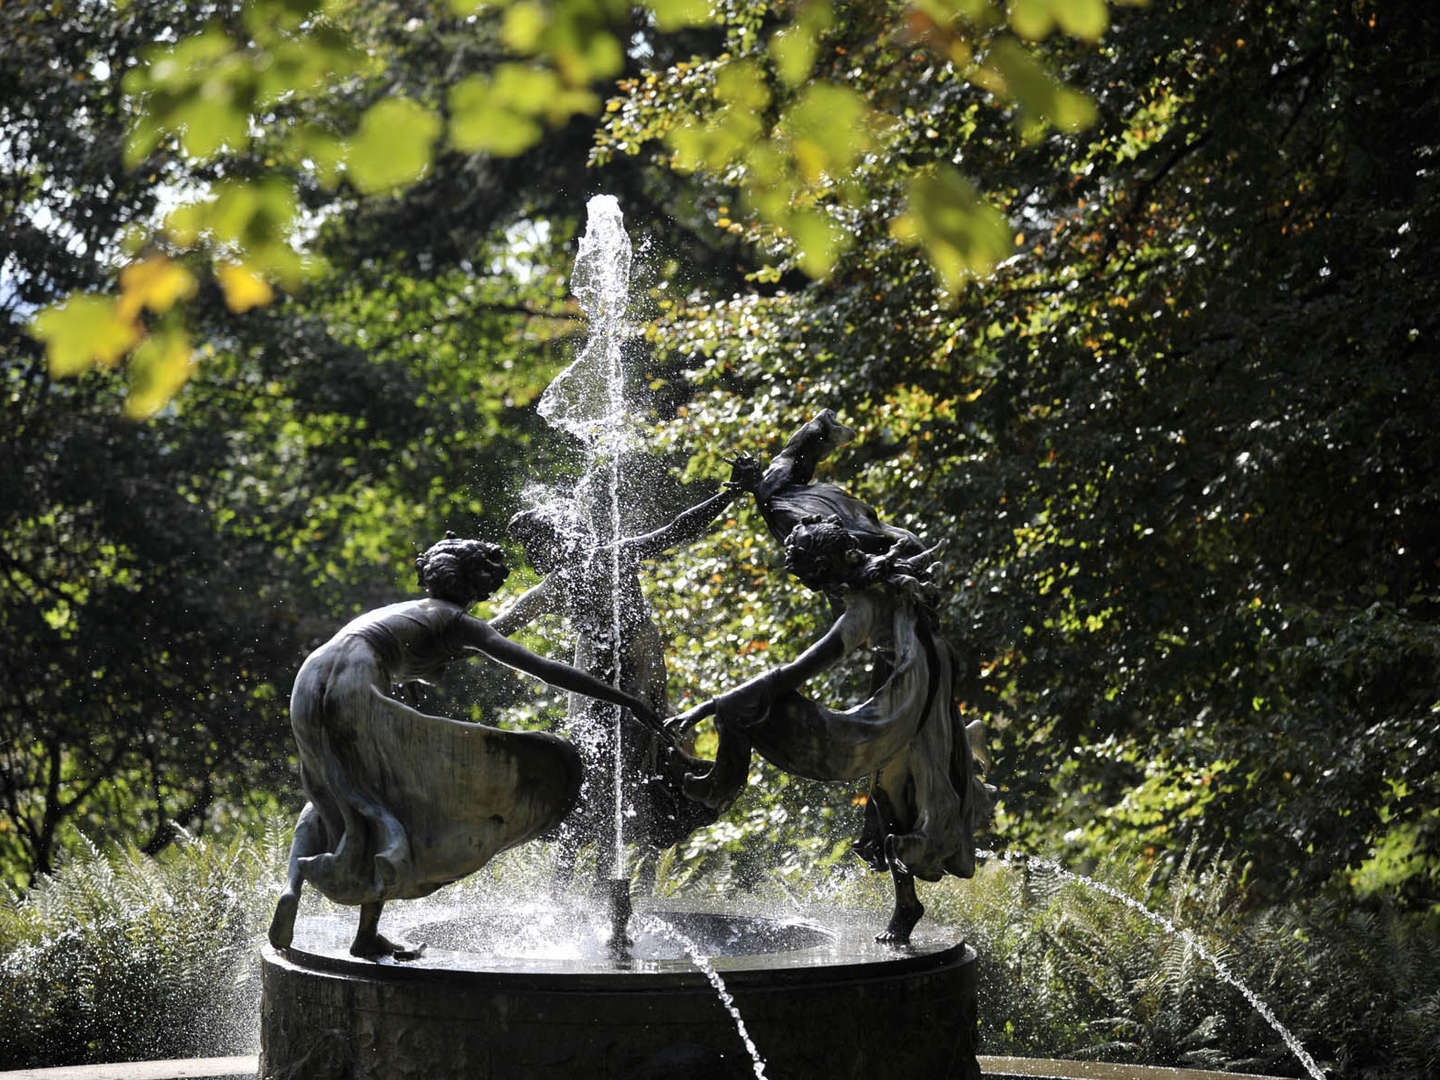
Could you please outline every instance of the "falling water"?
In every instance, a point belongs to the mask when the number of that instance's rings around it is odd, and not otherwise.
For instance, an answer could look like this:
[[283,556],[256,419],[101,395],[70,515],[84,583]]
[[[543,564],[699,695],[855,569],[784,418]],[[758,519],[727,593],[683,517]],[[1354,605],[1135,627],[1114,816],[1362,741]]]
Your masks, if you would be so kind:
[[[587,202],[587,228],[581,239],[571,281],[572,290],[589,321],[588,338],[574,361],[547,386],[538,403],[538,412],[548,423],[575,436],[585,445],[588,457],[586,476],[576,487],[576,516],[590,524],[591,550],[608,552],[611,589],[611,665],[613,686],[622,686],[620,567],[620,458],[628,440],[622,358],[632,250],[617,200],[605,194]],[[618,879],[624,875],[623,821],[625,816],[622,741],[623,710],[616,706],[609,739],[613,760],[615,854],[610,876]],[[599,480],[605,491],[599,507],[585,496],[592,480]]]
[[685,952],[691,962],[704,976],[715,991],[722,1005],[730,1015],[741,1039],[751,1059],[755,1080],[768,1080],[765,1071],[765,1063],[748,1031],[740,1012],[723,980],[709,958],[700,949],[694,941],[665,922],[651,916],[644,916],[643,923],[647,929],[678,944]]
[[977,851],[977,855],[998,860],[1008,865],[1021,867],[1037,866],[1117,900],[1149,921],[1178,937],[1213,966],[1218,976],[1241,993],[1246,999],[1283,1039],[1313,1080],[1326,1080],[1326,1074],[1293,1033],[1281,1023],[1267,1003],[1230,971],[1227,965],[1188,930],[1179,926],[1163,915],[1151,910],[1123,892],[1095,879],[1068,869],[1053,861],[1030,855]]

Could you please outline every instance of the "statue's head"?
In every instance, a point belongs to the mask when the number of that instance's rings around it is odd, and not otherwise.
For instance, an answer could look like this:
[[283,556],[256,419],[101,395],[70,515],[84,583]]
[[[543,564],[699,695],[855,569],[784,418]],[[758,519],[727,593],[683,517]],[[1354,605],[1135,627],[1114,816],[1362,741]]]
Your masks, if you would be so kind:
[[523,546],[527,560],[536,571],[542,574],[548,574],[565,562],[571,545],[568,539],[564,523],[557,520],[555,514],[547,510],[531,509],[515,514],[507,523],[507,532]]
[[831,515],[824,518],[809,518],[794,527],[785,539],[785,560],[787,569],[809,588],[823,592],[858,583],[865,558],[857,540],[840,522],[838,517]]
[[430,596],[466,607],[493,594],[505,580],[508,572],[500,546],[482,540],[458,538],[448,531],[446,537],[416,557],[418,583]]

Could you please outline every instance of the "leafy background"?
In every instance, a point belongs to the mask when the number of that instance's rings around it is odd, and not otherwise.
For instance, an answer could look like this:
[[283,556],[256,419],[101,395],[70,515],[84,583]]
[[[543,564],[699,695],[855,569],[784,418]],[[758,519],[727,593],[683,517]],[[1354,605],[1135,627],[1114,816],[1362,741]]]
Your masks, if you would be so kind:
[[[107,910],[127,942],[138,899],[50,901],[115,864],[144,878],[233,850],[258,897],[275,862],[263,838],[297,801],[284,701],[298,660],[350,614],[407,592],[410,555],[448,528],[498,537],[525,484],[573,467],[532,406],[584,330],[565,284],[586,196],[615,193],[643,258],[629,359],[659,515],[713,490],[734,450],[764,454],[818,408],[834,407],[861,433],[826,473],[945,549],[948,630],[976,663],[964,710],[989,726],[1002,804],[990,845],[1093,871],[1256,961],[1251,976],[1336,1075],[1426,1075],[1436,1069],[1434,957],[1440,866],[1435,733],[1440,544],[1435,437],[1437,17],[1425,7],[1292,0],[1121,6],[1086,0],[668,4],[171,1],[0,6],[0,532],[0,873],[10,882],[5,961],[103,934],[86,910]],[[1107,923],[1125,915],[1066,892],[1013,904],[1014,873],[998,869],[926,893],[931,910],[980,939],[1029,996],[991,987],[986,1047],[1295,1071],[1242,1005],[1216,1005],[1189,954]],[[649,578],[677,706],[799,652],[824,616],[788,583],[758,519],[738,503],[732,520]],[[796,782],[757,764],[747,796],[723,821],[681,846],[681,864],[758,890],[830,875],[859,816],[858,789]],[[455,714],[548,724],[554,700],[477,666],[440,692]],[[8,1058],[21,1065],[106,1058],[110,1035],[58,1042],[59,1022]],[[225,906],[195,906],[186,941],[231,932]],[[546,625],[525,640],[563,656],[565,628]]]

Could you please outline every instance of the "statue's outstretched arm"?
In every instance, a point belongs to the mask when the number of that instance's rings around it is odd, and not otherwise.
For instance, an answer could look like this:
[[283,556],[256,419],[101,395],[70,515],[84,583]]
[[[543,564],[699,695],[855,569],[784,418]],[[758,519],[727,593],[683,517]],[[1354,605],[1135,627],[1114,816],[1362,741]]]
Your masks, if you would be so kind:
[[649,533],[630,538],[626,543],[637,558],[649,558],[657,556],[672,548],[691,544],[698,540],[718,515],[738,494],[737,490],[727,487],[702,502],[682,512],[669,524]]
[[763,692],[770,697],[797,690],[812,678],[840,661],[849,652],[847,620],[854,620],[853,614],[847,611],[816,641],[794,660],[763,673],[722,696],[727,698],[730,694]]
[[541,679],[551,685],[568,691],[587,695],[628,709],[640,723],[658,733],[664,733],[660,718],[641,700],[581,670],[564,663],[543,657],[504,636],[483,620],[465,616],[462,625],[467,646],[511,667]]
[[541,616],[559,611],[559,589],[553,577],[547,577],[526,591],[505,609],[489,620],[489,625],[497,632],[507,637]]
[[797,690],[812,678],[840,661],[851,651],[856,616],[847,610],[822,636],[793,661],[780,665],[733,688],[671,719],[666,726],[674,733],[682,732],[711,714],[743,725],[756,721],[766,714],[771,704],[781,695]]

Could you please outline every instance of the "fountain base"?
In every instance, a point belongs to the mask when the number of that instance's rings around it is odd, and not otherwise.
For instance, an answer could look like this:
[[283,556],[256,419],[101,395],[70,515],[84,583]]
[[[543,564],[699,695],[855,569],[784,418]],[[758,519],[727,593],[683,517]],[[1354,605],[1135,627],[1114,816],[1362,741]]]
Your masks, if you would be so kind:
[[758,1075],[735,1024],[707,980],[671,942],[682,934],[713,959],[770,1077],[977,1080],[974,951],[924,934],[903,951],[876,945],[869,921],[852,926],[711,912],[640,909],[632,926],[637,945],[627,958],[607,950],[608,927],[595,928],[596,948],[573,955],[507,955],[505,950],[477,952],[469,940],[479,931],[495,943],[528,917],[433,913],[406,919],[404,935],[431,943],[422,960],[408,963],[359,961],[346,953],[354,916],[301,920],[290,950],[264,949],[260,1076],[271,1079],[420,1077],[450,1080],[648,1080],[684,1075],[688,1080],[742,1080]]

